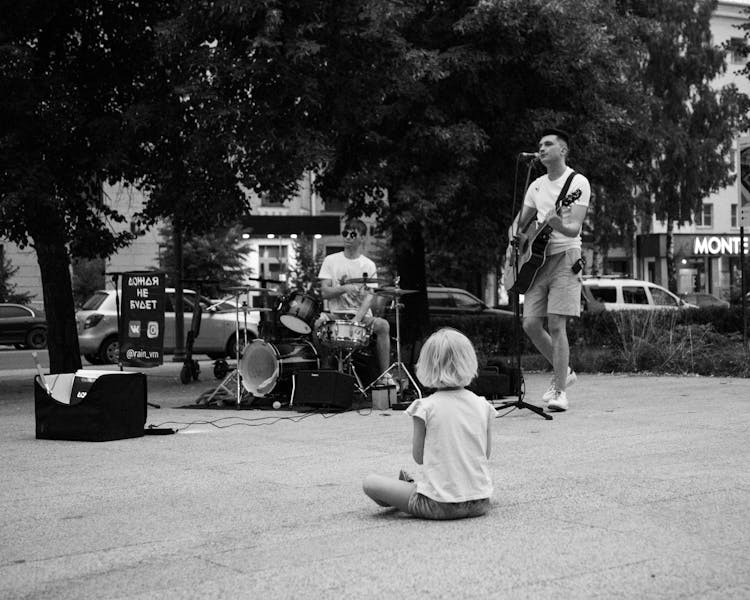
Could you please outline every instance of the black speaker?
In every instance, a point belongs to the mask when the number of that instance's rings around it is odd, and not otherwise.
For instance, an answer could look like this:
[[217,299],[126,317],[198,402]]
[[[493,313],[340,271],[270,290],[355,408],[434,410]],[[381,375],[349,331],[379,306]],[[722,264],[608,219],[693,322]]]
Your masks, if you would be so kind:
[[497,364],[480,369],[478,375],[467,388],[473,392],[488,399],[493,399],[518,395],[521,383],[520,370],[504,365]]
[[311,408],[338,409],[351,409],[353,401],[355,386],[355,377],[333,370],[300,370],[294,374],[294,392],[291,405],[296,408],[304,407]]
[[[147,391],[146,376],[141,373],[111,373],[88,376],[84,370],[81,375],[46,376],[47,384],[62,400],[55,399],[40,382],[39,377],[35,378],[35,405],[36,439],[91,441],[106,441],[143,436],[147,410]],[[56,384],[61,388],[68,387],[59,392],[54,389]]]

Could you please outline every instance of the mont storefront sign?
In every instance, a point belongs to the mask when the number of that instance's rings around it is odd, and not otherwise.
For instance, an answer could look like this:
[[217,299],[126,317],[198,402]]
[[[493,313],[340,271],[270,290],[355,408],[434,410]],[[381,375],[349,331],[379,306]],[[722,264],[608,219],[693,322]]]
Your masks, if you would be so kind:
[[153,367],[163,364],[164,330],[164,318],[166,297],[165,290],[165,274],[161,272],[127,272],[122,275],[122,291],[121,312],[119,333],[120,359],[123,365],[138,367]]
[[[743,242],[739,236],[696,236],[693,241],[692,253],[696,256],[705,255],[738,255],[742,252],[741,245]],[[748,253],[748,237],[744,238],[744,252]]]

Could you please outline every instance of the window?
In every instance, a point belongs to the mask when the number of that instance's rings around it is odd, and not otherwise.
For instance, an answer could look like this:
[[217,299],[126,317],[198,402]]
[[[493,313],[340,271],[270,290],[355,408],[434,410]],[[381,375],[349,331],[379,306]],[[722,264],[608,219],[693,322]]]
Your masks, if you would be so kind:
[[590,286],[589,289],[593,297],[597,300],[601,302],[606,302],[613,303],[617,302],[617,296],[615,287],[608,287]]
[[287,246],[283,245],[260,245],[258,251],[259,259],[260,277],[266,279],[277,279],[287,271]]
[[481,306],[480,301],[473,297],[466,294],[454,293],[453,298],[455,305],[459,307],[472,308],[477,308]]
[[334,199],[330,200],[325,200],[323,203],[323,212],[329,213],[330,212],[340,213],[344,213],[348,205],[348,202],[344,200],[339,200]]
[[82,310],[97,310],[103,303],[108,297],[108,293],[104,291],[95,292],[82,306]]
[[454,303],[452,295],[448,292],[430,292],[428,297],[429,305],[432,307],[453,307]]
[[24,308],[19,306],[4,306],[0,308],[0,317],[5,318],[27,318],[33,316],[30,310]]
[[675,298],[665,291],[659,288],[654,288],[650,288],[653,301],[655,305],[660,306],[677,306],[677,302]]
[[649,303],[645,288],[642,286],[623,286],[622,290],[623,296],[623,300],[625,304],[637,304],[648,305]]
[[734,203],[730,205],[730,225],[733,229],[738,227],[737,212],[738,204]]
[[325,252],[326,256],[332,254],[339,252],[343,252],[345,248],[343,247],[345,246],[333,245],[326,245],[325,250]]
[[713,204],[709,203],[703,203],[701,211],[697,212],[695,216],[695,225],[699,227],[713,227]]
[[728,59],[733,64],[744,64],[746,61],[746,51],[745,40],[742,38],[731,38],[728,43]]

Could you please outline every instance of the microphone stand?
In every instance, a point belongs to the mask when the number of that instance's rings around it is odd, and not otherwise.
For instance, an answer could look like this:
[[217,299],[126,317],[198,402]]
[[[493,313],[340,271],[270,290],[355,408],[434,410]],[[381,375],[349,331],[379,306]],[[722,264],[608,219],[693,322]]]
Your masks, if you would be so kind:
[[[509,290],[514,306],[514,332],[516,344],[516,367],[518,375],[517,388],[517,400],[505,402],[495,406],[496,412],[510,407],[530,410],[548,420],[553,420],[553,417],[542,408],[528,403],[523,400],[525,393],[525,385],[522,368],[521,324],[520,305],[520,295],[518,289],[519,259],[519,242],[517,236],[508,240],[513,249],[513,258],[515,281],[513,289]],[[524,189],[528,189],[532,166],[535,161],[531,161],[527,169],[526,184]],[[515,195],[512,214],[515,215]]]
[[[521,347],[521,334],[520,299],[517,286],[515,286],[513,291],[511,291],[514,305],[514,332],[516,343],[516,369],[518,374],[517,389],[517,400],[505,402],[495,406],[496,411],[511,407],[531,410],[547,420],[553,420],[553,417],[542,408],[528,403],[523,400],[525,393],[525,385],[521,363],[522,352]],[[514,268],[517,282],[518,272],[518,240],[514,238],[511,242],[513,247],[514,257]]]

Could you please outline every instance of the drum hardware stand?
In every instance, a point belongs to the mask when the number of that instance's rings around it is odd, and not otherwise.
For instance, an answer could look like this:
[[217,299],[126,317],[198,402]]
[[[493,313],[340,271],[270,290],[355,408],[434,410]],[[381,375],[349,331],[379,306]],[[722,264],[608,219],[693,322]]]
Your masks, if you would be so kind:
[[367,397],[367,391],[370,386],[365,389],[353,363],[352,357],[357,348],[354,348],[349,350],[347,356],[342,356],[347,349],[337,349],[337,353],[336,358],[338,366],[338,372],[354,376],[356,382],[355,386],[358,392],[362,394],[366,401]]
[[[235,304],[235,345],[236,365],[235,369],[230,371],[209,396],[205,400],[206,405],[209,405],[220,389],[225,390],[228,394],[232,394],[227,385],[233,378],[236,382],[236,407],[240,409],[242,397],[241,382],[241,375],[239,371],[239,365],[241,358],[241,354],[238,342],[240,338],[239,333],[239,305],[240,297],[244,291],[247,295],[247,299],[243,310],[244,314],[243,349],[247,344],[247,313],[249,309],[250,292],[252,288],[246,287],[240,287],[236,288],[232,288],[237,294],[234,294]],[[201,397],[196,403],[201,404]]]
[[422,398],[421,389],[402,361],[401,350],[400,319],[400,297],[407,294],[416,292],[416,290],[404,290],[399,287],[400,275],[394,278],[394,287],[374,292],[383,295],[391,295],[393,298],[393,305],[395,309],[396,335],[396,346],[397,360],[394,362],[369,385],[365,388],[364,392],[366,392],[376,385],[379,380],[385,375],[390,373],[394,368],[398,368],[398,379],[397,392],[400,392],[400,382],[403,381],[404,372],[416,391],[419,398]]

